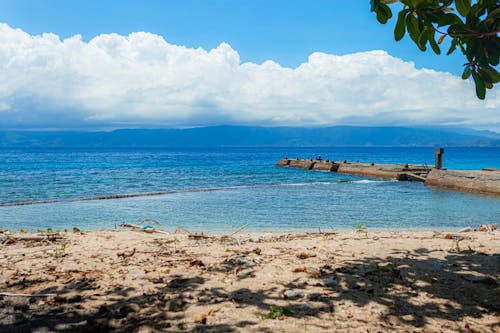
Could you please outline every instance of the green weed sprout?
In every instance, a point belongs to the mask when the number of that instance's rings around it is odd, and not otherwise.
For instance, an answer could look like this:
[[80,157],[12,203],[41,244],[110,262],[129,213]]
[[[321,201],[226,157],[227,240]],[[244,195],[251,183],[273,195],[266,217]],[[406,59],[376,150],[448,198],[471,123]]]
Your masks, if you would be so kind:
[[460,243],[463,239],[463,238],[458,236],[454,236],[453,239],[456,251],[459,252],[461,251],[460,247]]
[[281,318],[285,316],[289,316],[292,314],[290,310],[284,307],[279,307],[279,308],[273,305],[271,305],[269,309],[269,313],[261,317],[262,320],[269,319],[277,319]]
[[58,258],[62,257],[66,249],[66,242],[59,247],[56,246],[53,250],[53,253],[54,257]]
[[368,230],[367,232],[368,227],[365,225],[359,224],[361,225],[356,226],[356,233],[360,234],[364,234],[366,239],[367,237],[368,239]]

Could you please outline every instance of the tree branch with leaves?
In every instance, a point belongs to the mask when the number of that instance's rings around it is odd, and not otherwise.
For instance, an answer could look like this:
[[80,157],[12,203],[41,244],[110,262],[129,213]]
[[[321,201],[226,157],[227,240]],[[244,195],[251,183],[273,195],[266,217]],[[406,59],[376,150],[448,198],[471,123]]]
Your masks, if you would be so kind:
[[440,46],[446,38],[450,38],[450,46],[447,52],[447,56],[459,49],[467,59],[462,76],[465,81],[471,77],[475,84],[475,90],[478,98],[485,99],[487,89],[492,89],[500,80],[500,74],[495,67],[499,64],[500,52],[500,39],[498,35],[500,31],[500,1],[491,0],[370,0],[372,11],[376,13],[377,20],[384,25],[393,16],[391,6],[398,6],[399,11],[394,31],[394,37],[396,41],[400,41],[408,31],[409,36],[421,51],[426,51],[428,44],[435,54],[441,54]]

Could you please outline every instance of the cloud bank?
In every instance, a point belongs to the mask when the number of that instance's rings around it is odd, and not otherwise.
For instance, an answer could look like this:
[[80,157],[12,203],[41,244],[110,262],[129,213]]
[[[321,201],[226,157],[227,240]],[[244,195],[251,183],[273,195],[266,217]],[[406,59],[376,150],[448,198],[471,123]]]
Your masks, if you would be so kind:
[[63,40],[58,36],[50,33],[34,36],[4,24],[0,25],[0,128],[62,128],[181,127],[228,124],[279,126],[319,126],[345,124],[357,125],[453,125],[500,130],[500,95],[497,90],[489,91],[486,102],[475,99],[472,84],[450,74],[426,69],[416,69],[413,64],[391,56],[384,51],[374,51],[338,56],[318,52],[310,55],[307,61],[296,68],[286,68],[271,60],[261,64],[241,63],[238,52],[225,42],[209,51],[170,44],[161,36],[144,32],[133,33],[127,36],[112,34],[100,35],[87,42],[79,35]]

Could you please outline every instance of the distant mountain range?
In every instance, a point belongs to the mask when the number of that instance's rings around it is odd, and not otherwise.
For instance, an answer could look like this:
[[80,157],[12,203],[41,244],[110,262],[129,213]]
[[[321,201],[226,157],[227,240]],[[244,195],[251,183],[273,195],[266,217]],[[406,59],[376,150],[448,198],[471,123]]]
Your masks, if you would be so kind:
[[488,131],[478,131],[470,129],[441,127],[431,128],[383,127],[365,127],[339,126],[315,128],[275,127],[226,126],[213,126],[209,127],[182,129],[121,129],[107,132],[103,131],[96,132],[58,131],[0,131],[0,147],[210,147],[233,146],[438,146],[500,146],[500,133]]

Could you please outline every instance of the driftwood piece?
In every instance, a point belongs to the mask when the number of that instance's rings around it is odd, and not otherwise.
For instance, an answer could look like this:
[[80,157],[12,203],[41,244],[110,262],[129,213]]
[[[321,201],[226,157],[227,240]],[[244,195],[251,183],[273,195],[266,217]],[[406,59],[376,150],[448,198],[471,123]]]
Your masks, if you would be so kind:
[[193,233],[186,229],[181,227],[177,227],[174,233],[175,234],[179,232],[177,231],[181,231],[187,234],[189,239],[197,240],[213,238],[210,236],[202,234]]
[[57,234],[47,234],[43,235],[37,235],[17,236],[13,236],[9,235],[9,236],[3,238],[3,242],[8,241],[12,242],[19,241],[43,241],[47,240],[51,241],[63,239],[65,238],[64,236]]
[[338,232],[325,232],[320,230],[317,232],[306,232],[306,235],[310,235],[313,236],[317,235],[326,236],[337,235],[340,233]]
[[200,234],[190,234],[189,233],[188,238],[191,239],[195,240],[208,239],[212,237],[206,235]]
[[174,233],[177,233],[178,231],[182,231],[187,234],[190,235],[192,235],[192,233],[186,229],[181,227],[177,227]]
[[130,228],[134,230],[135,231],[143,231],[147,233],[152,233],[169,234],[169,232],[161,230],[151,227],[145,227],[140,225],[136,225],[124,222],[122,223],[120,223],[119,226],[124,227]]
[[480,225],[479,230],[479,231],[490,232],[491,232],[497,229],[498,228],[498,224],[487,224],[485,225]]
[[232,233],[228,236],[230,237],[232,237],[236,234],[243,230],[249,226],[249,224],[244,224],[246,225],[243,225],[236,230]]
[[134,229],[142,229],[142,226],[123,222],[124,223],[120,223],[119,226],[124,227],[126,227]]
[[12,293],[6,292],[0,292],[0,296],[17,297],[52,297],[57,296],[57,294],[51,293],[33,294]]

